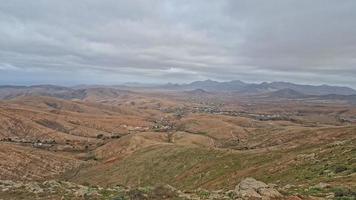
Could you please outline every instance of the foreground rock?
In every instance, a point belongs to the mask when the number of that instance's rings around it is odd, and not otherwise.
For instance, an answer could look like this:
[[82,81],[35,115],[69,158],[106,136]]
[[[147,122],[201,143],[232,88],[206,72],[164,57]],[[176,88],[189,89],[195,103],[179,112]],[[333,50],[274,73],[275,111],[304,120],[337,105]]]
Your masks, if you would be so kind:
[[71,199],[72,200],[272,200],[276,199],[285,200],[311,200],[314,198],[307,198],[295,196],[284,197],[272,186],[256,180],[252,178],[246,178],[239,183],[234,190],[227,191],[225,190],[218,190],[214,191],[202,189],[199,189],[191,191],[182,191],[169,185],[165,185],[153,187],[144,187],[132,188],[121,186],[105,187],[96,186],[87,184],[83,185],[65,181],[51,180],[43,182],[26,182],[6,180],[0,180],[0,200],[16,200],[21,199],[46,200],[50,199],[55,200]]
[[235,187],[235,192],[238,198],[244,199],[259,200],[264,200],[281,199],[282,195],[275,189],[270,185],[268,185],[260,181],[258,181],[253,178],[247,178],[243,180]]

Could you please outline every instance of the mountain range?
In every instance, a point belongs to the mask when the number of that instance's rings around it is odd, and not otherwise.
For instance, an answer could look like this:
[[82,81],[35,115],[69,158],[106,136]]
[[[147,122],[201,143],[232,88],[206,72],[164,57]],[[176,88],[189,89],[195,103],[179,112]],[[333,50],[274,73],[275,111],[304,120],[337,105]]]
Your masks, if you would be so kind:
[[300,93],[307,95],[327,95],[331,94],[342,95],[356,95],[356,90],[348,87],[335,86],[325,85],[304,85],[287,82],[264,82],[259,84],[253,83],[247,83],[237,80],[225,82],[221,82],[210,80],[206,80],[204,81],[197,81],[187,84],[167,84],[161,87],[168,89],[179,90],[189,90],[202,89],[207,91],[218,92],[234,92],[244,94],[259,94],[272,92],[280,90],[289,89],[294,91]]
[[97,85],[93,86],[80,86],[68,87],[53,85],[14,86],[8,85],[0,86],[0,99],[11,99],[23,96],[46,96],[70,100],[72,99],[85,100],[89,98],[115,98],[126,95],[133,92],[129,89],[136,88],[150,88],[189,92],[189,94],[202,94],[212,92],[225,92],[243,95],[264,95],[268,97],[275,97],[291,99],[300,98],[321,97],[334,100],[337,99],[343,100],[351,98],[354,102],[354,95],[356,95],[356,90],[348,87],[333,86],[327,85],[320,85],[316,86],[312,85],[303,85],[286,82],[273,82],[269,83],[265,82],[259,84],[253,83],[246,83],[238,80],[226,82],[221,82],[210,80],[203,81],[197,81],[187,84],[175,84],[169,83],[164,85],[154,86],[150,85],[144,86],[106,86]]

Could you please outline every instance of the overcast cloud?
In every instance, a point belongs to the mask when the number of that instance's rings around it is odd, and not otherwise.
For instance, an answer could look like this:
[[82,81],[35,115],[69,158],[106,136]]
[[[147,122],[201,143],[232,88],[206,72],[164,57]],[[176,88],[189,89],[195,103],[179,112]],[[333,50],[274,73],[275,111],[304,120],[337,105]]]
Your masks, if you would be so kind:
[[300,83],[347,85],[356,88],[356,1],[352,0],[270,0],[245,0],[120,0],[0,0],[0,84],[37,84],[46,83],[70,85],[83,83],[90,84],[114,84],[126,82],[148,82],[152,83],[175,82],[187,82],[206,79],[225,80],[237,79],[249,82],[274,81],[290,81]]

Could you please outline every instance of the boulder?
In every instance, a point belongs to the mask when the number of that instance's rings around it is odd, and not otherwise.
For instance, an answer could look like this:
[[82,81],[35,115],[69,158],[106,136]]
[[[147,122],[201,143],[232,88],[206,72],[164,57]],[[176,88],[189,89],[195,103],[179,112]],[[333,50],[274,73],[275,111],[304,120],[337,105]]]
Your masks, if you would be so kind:
[[267,200],[278,199],[282,197],[282,195],[275,189],[274,189],[272,185],[268,185],[263,182],[255,180],[254,178],[246,178],[240,182],[235,188],[235,192],[238,198],[244,199],[255,200]]
[[37,182],[29,182],[31,183],[27,183],[25,186],[26,190],[33,193],[37,194],[39,193],[43,193],[44,191]]
[[330,187],[330,184],[326,183],[319,182],[321,183],[318,184],[313,186],[312,188],[322,189]]

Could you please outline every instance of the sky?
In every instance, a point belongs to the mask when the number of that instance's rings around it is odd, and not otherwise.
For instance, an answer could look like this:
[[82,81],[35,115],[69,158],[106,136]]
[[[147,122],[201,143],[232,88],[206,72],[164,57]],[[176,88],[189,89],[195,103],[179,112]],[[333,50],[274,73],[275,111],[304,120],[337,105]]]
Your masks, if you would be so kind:
[[209,79],[221,81],[238,80],[249,82],[278,81],[288,81],[297,83],[343,85],[356,88],[356,1],[352,0],[223,0],[53,0],[0,0],[0,84],[14,84],[18,85],[47,84],[73,85],[80,84],[118,84],[128,82],[153,83],[164,83],[168,82],[181,83]]

